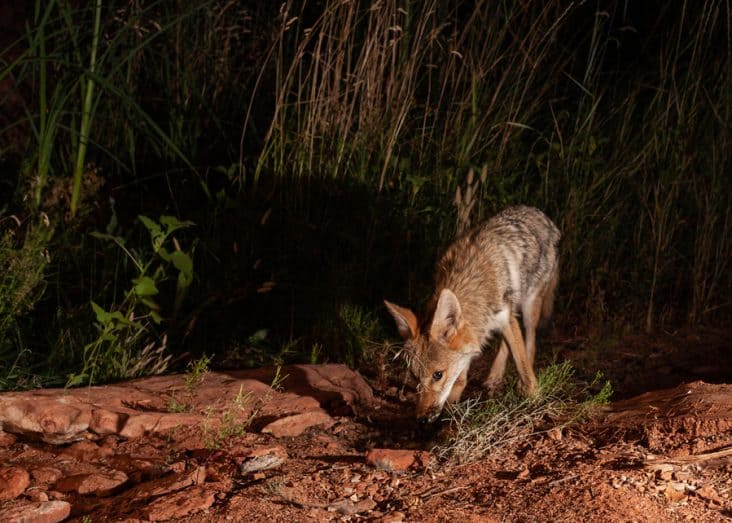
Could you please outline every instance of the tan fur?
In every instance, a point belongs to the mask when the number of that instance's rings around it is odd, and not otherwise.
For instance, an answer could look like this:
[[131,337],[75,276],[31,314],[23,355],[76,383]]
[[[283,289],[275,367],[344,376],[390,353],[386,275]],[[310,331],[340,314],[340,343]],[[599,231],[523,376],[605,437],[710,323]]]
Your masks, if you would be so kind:
[[[458,401],[467,381],[467,373],[471,362],[495,333],[502,337],[499,349],[485,383],[489,391],[495,391],[501,384],[509,352],[516,365],[523,391],[528,395],[536,394],[537,382],[533,371],[536,326],[551,315],[558,278],[558,243],[561,235],[555,225],[538,209],[517,205],[507,209],[458,238],[448,248],[438,263],[435,276],[435,292],[426,309],[425,321],[420,323],[412,311],[385,301],[411,354],[411,370],[419,382],[417,418],[431,422],[440,414],[445,402]],[[517,316],[522,316],[526,336],[521,331]]]
[[447,346],[447,348],[454,351],[458,351],[466,345],[471,343],[475,344],[478,340],[474,336],[471,330],[470,330],[464,326],[462,328],[458,329],[456,334],[452,338]]

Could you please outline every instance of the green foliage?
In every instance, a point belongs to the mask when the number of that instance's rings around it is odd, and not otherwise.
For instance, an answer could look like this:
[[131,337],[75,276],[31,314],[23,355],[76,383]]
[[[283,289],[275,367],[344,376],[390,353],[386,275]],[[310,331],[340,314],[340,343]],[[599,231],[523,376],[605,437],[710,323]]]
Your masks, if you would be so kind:
[[[152,247],[150,251],[137,253],[127,247],[124,238],[104,233],[91,233],[96,238],[115,243],[129,258],[137,270],[137,276],[132,278],[130,288],[124,294],[122,301],[106,310],[92,300],[91,305],[95,315],[98,332],[97,338],[84,347],[82,371],[70,376],[66,386],[83,384],[164,372],[167,368],[170,356],[165,354],[168,337],[162,336],[159,343],[153,329],[162,322],[161,307],[156,300],[159,293],[159,285],[166,280],[172,267],[177,276],[177,280],[172,315],[176,313],[193,277],[193,262],[190,254],[182,252],[172,236],[176,230],[191,226],[192,222],[180,221],[170,216],[162,216],[159,223],[144,216],[138,217],[149,233]],[[172,252],[166,246],[168,242],[176,247]]]
[[338,315],[340,331],[338,335],[343,347],[343,361],[352,368],[356,368],[371,359],[371,351],[378,336],[380,328],[380,323],[376,316],[360,307],[349,304],[344,304],[338,310]]
[[28,350],[24,346],[22,323],[43,296],[46,286],[46,272],[50,259],[47,251],[48,241],[52,234],[51,228],[42,222],[31,225],[26,225],[24,229],[6,230],[0,233],[0,390],[25,385],[32,385],[27,381],[32,378],[25,362]]
[[[719,0],[674,5],[653,16],[651,33],[624,3],[550,2],[429,1],[415,4],[400,0],[311,3],[294,0],[272,5],[253,2],[72,2],[36,0],[20,38],[0,52],[0,103],[0,160],[2,193],[11,196],[0,217],[47,215],[52,225],[44,242],[51,259],[22,275],[12,271],[0,290],[0,331],[7,386],[30,379],[30,370],[71,373],[75,384],[162,370],[167,333],[176,351],[214,351],[233,366],[338,359],[356,367],[370,362],[383,297],[415,305],[427,297],[435,254],[460,231],[512,203],[528,203],[543,208],[562,228],[562,274],[557,315],[593,325],[609,320],[649,331],[665,324],[713,322],[729,317],[732,276],[731,93],[729,7]],[[200,247],[194,272],[191,249],[177,248],[174,233],[191,240],[189,223],[140,219],[147,235],[140,241],[133,216],[177,214],[196,221]],[[1,250],[23,257],[27,229]],[[14,311],[18,289],[30,289],[26,304]]]

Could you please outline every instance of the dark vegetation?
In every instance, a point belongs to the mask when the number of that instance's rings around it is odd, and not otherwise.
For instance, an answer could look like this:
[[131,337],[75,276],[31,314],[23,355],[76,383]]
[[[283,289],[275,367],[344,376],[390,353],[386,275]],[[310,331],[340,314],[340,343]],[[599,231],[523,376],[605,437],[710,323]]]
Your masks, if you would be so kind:
[[226,0],[195,2],[36,1],[24,7],[6,3],[0,59],[0,388],[99,382],[183,367],[190,359],[215,353],[215,366],[249,366],[285,361],[343,361],[353,366],[369,365],[386,349],[377,342],[393,332],[380,302],[384,297],[415,306],[426,297],[436,253],[459,229],[513,203],[535,204],[554,218],[564,233],[562,279],[557,310],[560,327],[594,333],[719,323],[730,318],[732,239],[732,118],[731,34],[728,4],[719,0],[696,2],[462,2],[261,2]]

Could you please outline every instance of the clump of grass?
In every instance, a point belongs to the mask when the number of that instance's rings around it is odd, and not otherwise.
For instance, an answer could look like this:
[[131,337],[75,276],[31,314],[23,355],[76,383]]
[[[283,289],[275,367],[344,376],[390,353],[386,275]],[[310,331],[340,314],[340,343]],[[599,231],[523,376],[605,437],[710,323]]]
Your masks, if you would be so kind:
[[372,356],[373,340],[377,339],[380,325],[375,315],[361,307],[350,304],[345,304],[338,308],[338,315],[341,331],[339,336],[343,344],[343,356],[346,364],[355,369],[361,364],[370,360]]
[[508,387],[502,396],[488,399],[478,398],[469,400],[450,406],[446,410],[449,417],[450,427],[446,441],[435,447],[434,451],[440,459],[453,459],[462,463],[476,460],[489,453],[497,451],[515,441],[559,427],[565,427],[582,420],[596,407],[607,403],[612,393],[610,382],[605,382],[597,393],[588,392],[602,383],[602,376],[598,374],[592,384],[584,387],[573,379],[574,370],[569,362],[547,366],[538,374],[539,392],[535,398],[525,398],[517,392],[515,387]]
[[20,324],[42,297],[46,286],[46,271],[50,260],[46,249],[51,233],[50,226],[41,223],[27,228],[19,239],[18,231],[8,230],[0,233],[0,390],[29,384],[30,371],[25,364],[25,357],[30,352],[24,347]]
[[[203,441],[206,448],[213,449],[221,448],[231,439],[242,435],[255,419],[263,406],[271,399],[271,393],[266,393],[255,398],[251,391],[244,393],[242,384],[237,394],[225,407],[219,417],[215,416],[213,407],[207,407],[203,430]],[[270,385],[271,390],[278,390],[287,376],[280,373],[282,368],[278,367]]]
[[203,381],[205,376],[209,371],[209,367],[212,359],[213,358],[204,354],[199,359],[189,362],[188,366],[189,370],[186,374],[184,381],[187,393],[194,394]]
[[[212,357],[204,354],[199,358],[188,363],[188,371],[185,375],[183,380],[187,397],[191,399],[198,389],[209,371],[209,367]],[[191,403],[179,400],[177,396],[173,395],[168,402],[167,407],[168,411],[177,413],[188,412],[192,409]]]
[[240,386],[239,392],[225,408],[217,422],[218,428],[213,428],[214,411],[212,407],[207,408],[206,419],[204,420],[203,437],[204,447],[211,449],[220,448],[225,441],[232,437],[241,436],[253,420],[259,410],[258,405],[254,405],[254,400],[251,391],[244,393],[243,386]]

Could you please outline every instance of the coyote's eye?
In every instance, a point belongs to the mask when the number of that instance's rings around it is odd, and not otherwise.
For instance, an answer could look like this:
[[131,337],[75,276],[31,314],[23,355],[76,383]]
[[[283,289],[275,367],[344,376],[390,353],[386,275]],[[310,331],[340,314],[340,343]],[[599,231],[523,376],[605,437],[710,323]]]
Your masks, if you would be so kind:
[[442,371],[437,371],[433,373],[432,377],[434,381],[439,381],[442,379],[443,373]]

